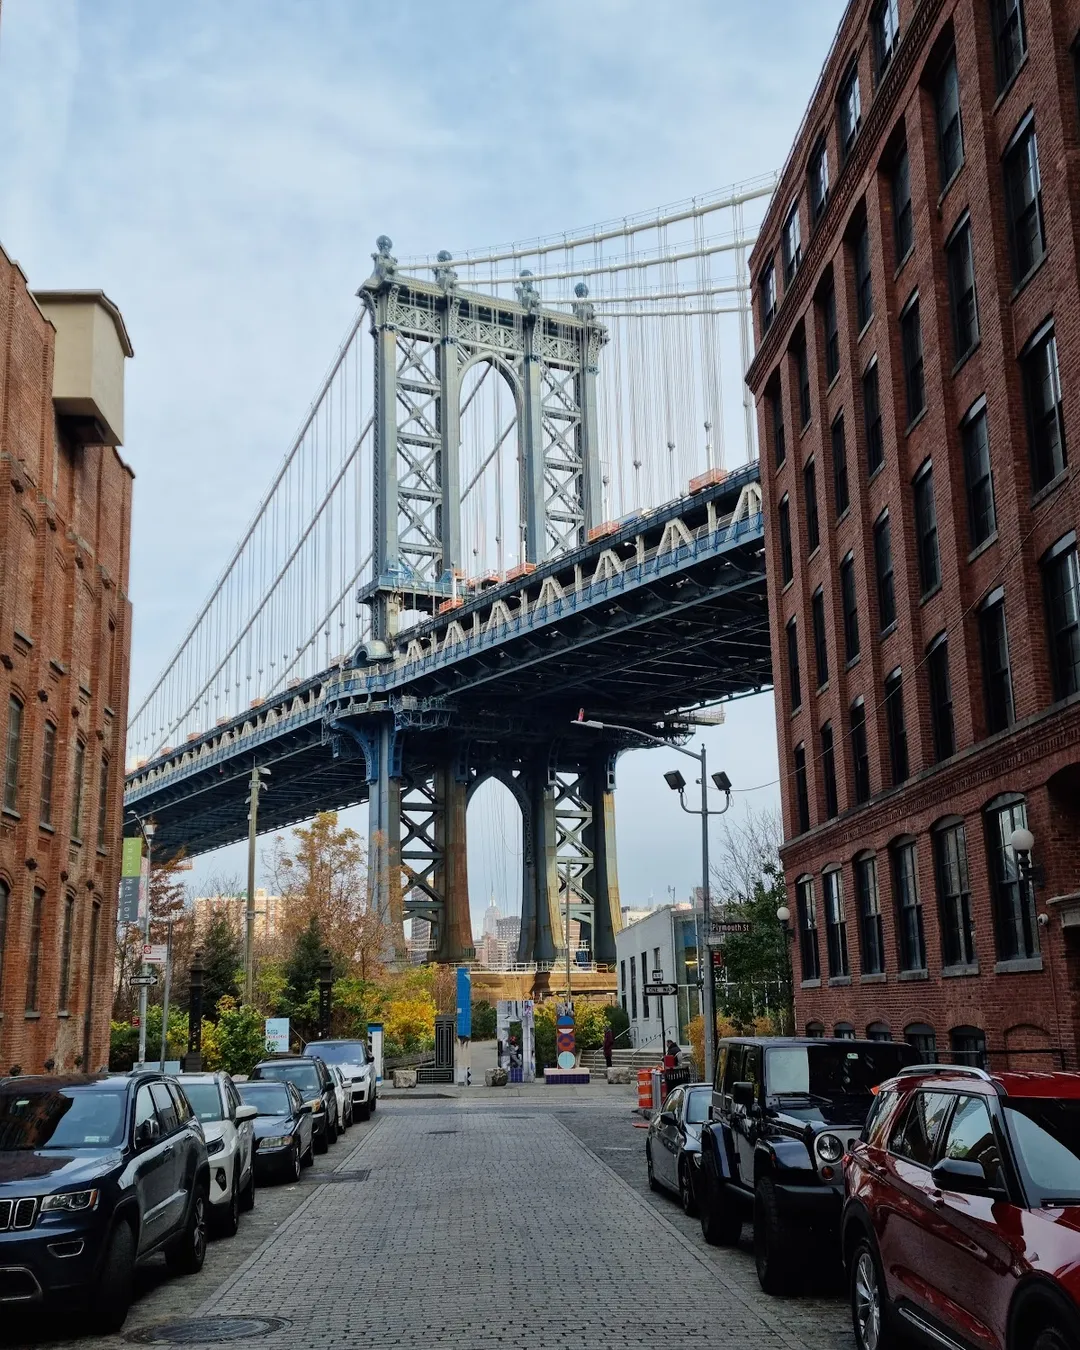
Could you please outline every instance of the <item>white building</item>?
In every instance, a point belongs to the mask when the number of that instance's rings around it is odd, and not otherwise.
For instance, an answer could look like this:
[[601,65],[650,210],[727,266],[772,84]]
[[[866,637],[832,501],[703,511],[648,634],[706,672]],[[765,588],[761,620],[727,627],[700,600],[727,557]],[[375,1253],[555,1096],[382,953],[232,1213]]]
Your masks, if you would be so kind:
[[[688,1047],[687,1026],[701,1009],[697,954],[700,912],[683,905],[661,907],[616,934],[616,953],[619,1001],[629,1017],[631,1044],[661,1050],[667,1039],[675,1039],[684,1047]],[[660,998],[644,994],[645,985],[653,983],[656,971],[662,974],[661,983],[674,983],[679,987],[677,996]]]

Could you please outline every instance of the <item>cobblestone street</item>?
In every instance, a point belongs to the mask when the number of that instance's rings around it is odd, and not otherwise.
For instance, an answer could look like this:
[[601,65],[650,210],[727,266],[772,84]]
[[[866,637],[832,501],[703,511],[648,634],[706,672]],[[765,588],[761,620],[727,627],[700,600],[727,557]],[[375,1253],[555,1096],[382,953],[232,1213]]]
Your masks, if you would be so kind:
[[[502,1348],[545,1346],[568,1350],[625,1350],[662,1344],[795,1350],[850,1350],[845,1304],[838,1298],[767,1299],[758,1289],[747,1239],[738,1251],[710,1250],[674,1200],[648,1193],[643,1160],[644,1136],[625,1100],[577,1105],[510,1098],[504,1102],[413,1100],[384,1104],[373,1124],[354,1129],[321,1164],[320,1174],[296,1187],[261,1190],[254,1216],[245,1216],[239,1239],[213,1243],[203,1275],[183,1280],[143,1279],[143,1292],[121,1337],[65,1341],[66,1345],[104,1350],[131,1342],[154,1344],[154,1328],[179,1317],[240,1316],[280,1318],[283,1325],[248,1342],[270,1350],[348,1346]],[[362,1179],[323,1184],[329,1173],[368,1174]]]

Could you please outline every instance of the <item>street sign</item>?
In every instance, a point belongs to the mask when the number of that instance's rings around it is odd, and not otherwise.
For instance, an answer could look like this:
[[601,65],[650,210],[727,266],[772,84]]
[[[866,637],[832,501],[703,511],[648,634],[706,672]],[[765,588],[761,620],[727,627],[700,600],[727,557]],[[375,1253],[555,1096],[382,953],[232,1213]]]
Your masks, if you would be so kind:
[[158,977],[155,971],[145,974],[138,974],[130,977],[130,983],[134,986],[152,986],[158,984]]
[[677,996],[678,990],[677,984],[673,983],[656,983],[654,984],[645,984],[644,989],[644,995],[658,997]]
[[752,923],[748,921],[711,919],[709,926],[710,937],[731,934],[742,934],[749,933],[752,929]]
[[167,958],[167,943],[152,944],[148,943],[143,945],[142,956],[144,963],[152,965],[165,965]]
[[268,1052],[289,1053],[290,1023],[288,1018],[266,1018],[265,1023],[265,1041]]

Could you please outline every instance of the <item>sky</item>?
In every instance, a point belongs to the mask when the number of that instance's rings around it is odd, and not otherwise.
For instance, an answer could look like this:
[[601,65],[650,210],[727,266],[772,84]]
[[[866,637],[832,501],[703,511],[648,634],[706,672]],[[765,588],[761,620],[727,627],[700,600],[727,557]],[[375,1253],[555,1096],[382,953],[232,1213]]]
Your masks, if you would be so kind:
[[[398,0],[391,5],[349,0],[4,0],[0,35],[0,242],[38,288],[100,287],[121,307],[137,355],[127,368],[125,457],[136,473],[130,594],[133,602],[132,707],[165,664],[259,502],[350,320],[378,233],[390,234],[397,256],[481,246],[588,225],[752,178],[782,166],[844,7],[842,0],[686,0],[666,7],[637,0]],[[624,755],[618,773],[619,868],[624,905],[684,897],[699,880],[698,826],[662,784],[662,771],[686,763],[673,751],[653,750]],[[770,695],[731,704],[725,725],[708,733],[710,769],[724,767],[738,789],[730,816],[778,801],[775,731]],[[515,825],[507,809],[493,808],[470,840],[471,900],[478,919],[493,891],[504,912],[517,908]],[[192,884],[244,872],[243,852],[234,848],[196,861]]]

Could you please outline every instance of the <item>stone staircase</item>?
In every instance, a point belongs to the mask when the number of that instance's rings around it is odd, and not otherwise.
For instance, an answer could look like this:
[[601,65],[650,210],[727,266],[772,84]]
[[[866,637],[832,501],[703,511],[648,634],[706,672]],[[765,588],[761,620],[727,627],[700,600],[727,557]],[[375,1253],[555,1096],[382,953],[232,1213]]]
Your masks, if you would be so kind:
[[[639,1069],[658,1067],[662,1058],[662,1049],[658,1046],[636,1048],[614,1048],[612,1060],[613,1067],[627,1069],[633,1079]],[[584,1051],[582,1058],[582,1066],[589,1069],[591,1073],[602,1076],[606,1067],[602,1048]]]

